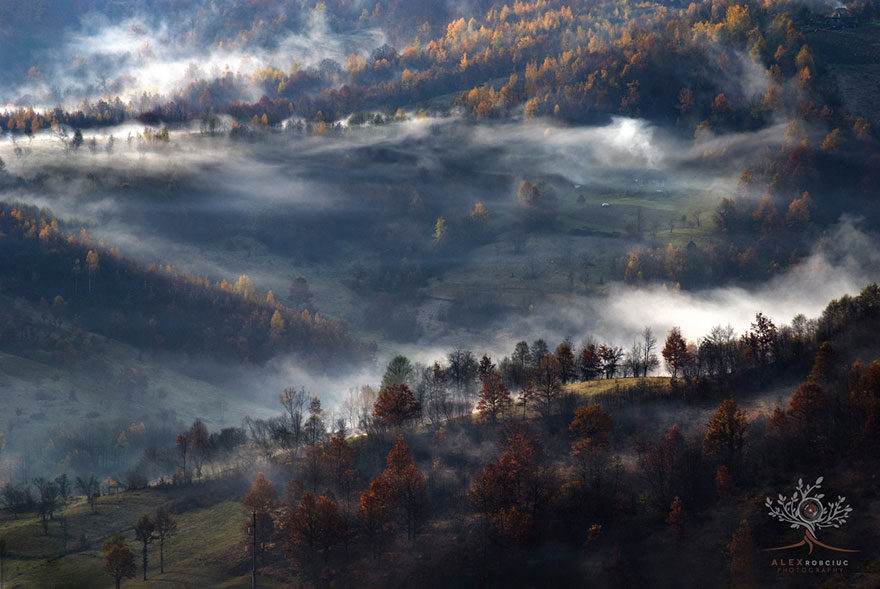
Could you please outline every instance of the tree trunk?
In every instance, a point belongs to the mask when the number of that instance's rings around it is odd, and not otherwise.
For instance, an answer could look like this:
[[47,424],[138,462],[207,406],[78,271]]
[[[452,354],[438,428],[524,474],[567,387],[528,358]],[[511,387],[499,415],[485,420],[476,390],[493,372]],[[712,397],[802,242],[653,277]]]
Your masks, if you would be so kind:
[[147,549],[147,544],[145,541],[143,544],[143,580],[146,581],[147,579],[147,566],[148,562]]

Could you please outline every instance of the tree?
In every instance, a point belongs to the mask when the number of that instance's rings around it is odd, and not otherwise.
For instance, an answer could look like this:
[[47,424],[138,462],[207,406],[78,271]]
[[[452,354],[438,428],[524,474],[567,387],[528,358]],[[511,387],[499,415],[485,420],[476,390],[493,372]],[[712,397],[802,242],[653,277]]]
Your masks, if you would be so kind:
[[390,427],[399,427],[421,416],[421,404],[417,401],[409,388],[406,384],[396,384],[382,389],[374,405],[373,416],[376,421]]
[[309,398],[309,394],[304,387],[299,390],[293,387],[283,389],[285,390],[280,395],[280,402],[285,410],[287,419],[286,434],[283,441],[284,445],[296,449],[300,442],[304,419],[304,412],[306,400]]
[[598,354],[596,345],[591,343],[582,349],[579,360],[579,369],[582,380],[586,381],[595,379],[601,372],[601,359]]
[[115,588],[120,589],[122,578],[134,578],[136,571],[136,566],[132,550],[121,533],[114,536],[103,545],[104,559],[104,570],[115,579]]
[[348,504],[349,496],[357,480],[357,473],[354,469],[354,451],[348,442],[344,433],[340,431],[332,436],[325,457],[327,468],[333,488],[344,498],[346,506]]
[[257,515],[257,525],[263,536],[266,537],[271,534],[274,527],[272,518],[272,514],[277,507],[278,503],[278,494],[272,486],[270,481],[265,478],[263,473],[259,472],[253,483],[249,492],[245,495],[244,500],[245,505]]
[[576,408],[574,420],[569,424],[569,432],[577,438],[585,442],[590,446],[596,448],[606,447],[609,443],[608,435],[611,429],[612,421],[611,415],[602,410],[601,406],[597,403],[590,406]]
[[679,371],[686,365],[688,360],[687,345],[677,326],[670,331],[663,349],[661,353],[666,363],[667,367],[672,373],[672,379],[676,378]]
[[75,152],[82,145],[84,141],[83,135],[81,129],[75,129],[73,137],[71,141],[71,146]]
[[326,428],[324,420],[324,412],[321,405],[321,399],[317,396],[313,396],[309,405],[309,416],[304,426],[304,431],[306,439],[309,445],[313,446],[319,443],[323,438],[326,433]]
[[753,359],[757,361],[757,365],[763,369],[769,361],[777,336],[777,328],[770,319],[759,312],[756,316],[755,322],[751,323],[751,328],[749,332],[743,336],[745,342],[748,347]]
[[669,526],[673,533],[677,535],[681,533],[685,518],[684,512],[682,508],[682,503],[679,497],[677,495],[674,499],[667,517],[665,523]]
[[492,371],[486,377],[482,387],[478,395],[479,400],[476,409],[482,419],[493,422],[497,420],[499,413],[503,416],[510,408],[512,403],[509,390],[500,377],[496,372]]
[[361,495],[358,516],[367,540],[373,551],[374,557],[378,552],[379,545],[387,538],[391,530],[392,494],[388,482],[380,475],[370,483],[368,490]]
[[342,541],[345,531],[345,526],[338,509],[336,502],[326,496],[317,496],[310,492],[305,492],[297,508],[291,515],[289,525],[290,534],[286,546],[289,555],[312,569],[315,586],[319,584],[322,566],[327,564],[328,558],[332,549]]
[[381,382],[380,389],[384,389],[390,386],[402,384],[411,385],[414,373],[414,369],[409,359],[402,355],[398,355],[393,358],[387,366]]
[[285,322],[278,309],[276,309],[271,317],[270,322],[269,338],[272,343],[276,343],[280,342],[285,330]]
[[654,353],[656,349],[656,339],[651,328],[647,325],[642,332],[643,340],[641,350],[643,355],[641,364],[642,372],[642,376],[645,377],[659,365],[659,361]]
[[399,436],[388,455],[385,469],[381,475],[388,484],[392,502],[404,523],[409,540],[414,538],[427,506],[426,481],[424,477],[415,465],[408,446],[403,437]]
[[211,450],[211,441],[210,436],[205,425],[198,417],[193,423],[187,435],[187,441],[190,447],[190,454],[196,469],[196,477],[201,479],[203,466],[210,454]]
[[478,365],[476,359],[471,351],[458,348],[447,354],[449,366],[446,372],[447,377],[455,389],[460,398],[468,394],[472,393],[472,388],[477,372]]
[[155,523],[148,514],[143,514],[137,521],[134,527],[135,537],[137,541],[142,543],[142,554],[143,580],[147,581],[148,551],[148,546],[156,537],[152,534],[155,530]]
[[33,480],[34,485],[38,490],[40,497],[37,504],[37,511],[42,523],[45,535],[48,535],[48,520],[52,518],[58,503],[58,489],[54,482],[46,480],[44,477],[38,477]]
[[256,288],[252,279],[247,275],[241,275],[233,286],[231,290],[246,299],[253,299],[256,293]]
[[575,380],[576,374],[576,368],[574,355],[571,343],[567,340],[559,344],[555,351],[555,356],[559,365],[560,379],[563,385]]
[[482,472],[476,475],[468,492],[468,496],[475,510],[482,515],[488,529],[503,541],[521,542],[530,535],[540,508],[546,501],[548,488],[551,480],[549,474],[542,469],[540,461],[540,448],[520,431],[508,436],[505,450],[497,460],[489,463]]
[[808,381],[800,386],[792,396],[787,414],[805,427],[817,425],[822,419],[826,402],[825,398],[825,394],[821,386],[814,382]]
[[85,496],[93,514],[96,513],[97,507],[97,498],[99,494],[99,483],[95,475],[91,475],[87,477],[76,477],[75,486],[78,491]]
[[156,513],[154,520],[156,537],[159,541],[160,555],[160,573],[164,573],[164,544],[167,539],[177,534],[178,528],[177,522],[164,507],[159,507]]
[[753,580],[755,559],[757,555],[757,547],[747,520],[743,519],[738,530],[734,535],[727,549],[730,559],[729,568],[734,581],[738,585],[749,586]]
[[184,480],[191,480],[191,476],[187,469],[187,457],[189,453],[191,445],[189,441],[189,431],[185,431],[177,435],[175,444],[182,461],[182,474]]
[[93,250],[89,250],[86,257],[86,264],[88,279],[88,289],[90,295],[91,293],[93,275],[97,273],[99,269],[99,255]]
[[488,355],[483,355],[480,360],[478,365],[477,372],[480,383],[484,383],[489,375],[496,372],[496,366]]
[[734,468],[738,466],[745,441],[748,422],[744,411],[740,409],[731,397],[722,401],[715,412],[710,418],[706,425],[707,430],[703,442],[704,452],[709,456],[716,457],[728,466]]
[[559,377],[559,364],[555,357],[550,353],[546,353],[540,362],[534,373],[534,379],[537,389],[538,408],[544,418],[549,417],[552,411],[556,400],[559,396],[561,392],[561,383]]
[[602,368],[604,371],[606,379],[614,378],[620,363],[624,355],[623,351],[620,347],[608,346],[601,344],[597,352],[597,353],[602,362]]
[[528,406],[534,399],[537,393],[532,379],[528,379],[520,391],[517,402],[517,405],[522,407],[523,411],[522,415],[522,419],[525,420],[527,415],[527,410]]
[[301,274],[292,279],[288,292],[290,306],[298,311],[313,309],[313,294],[311,291],[306,278]]
[[447,223],[444,217],[439,216],[436,221],[433,236],[433,238],[436,243],[440,243],[444,241],[447,235],[448,231]]

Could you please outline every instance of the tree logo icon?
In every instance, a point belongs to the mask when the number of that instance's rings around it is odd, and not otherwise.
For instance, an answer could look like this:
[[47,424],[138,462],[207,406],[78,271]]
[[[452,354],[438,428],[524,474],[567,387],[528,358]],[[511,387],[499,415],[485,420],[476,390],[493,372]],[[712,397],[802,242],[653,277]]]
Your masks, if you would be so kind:
[[769,510],[769,515],[785,523],[789,523],[792,529],[804,528],[804,537],[799,542],[765,550],[770,551],[789,549],[807,545],[811,555],[815,546],[820,546],[830,550],[841,552],[857,552],[859,551],[830,546],[817,539],[817,531],[824,528],[838,528],[844,524],[852,511],[851,507],[845,503],[845,497],[839,495],[836,501],[824,504],[822,499],[826,496],[822,493],[815,494],[820,488],[824,477],[819,477],[813,485],[803,485],[803,479],[799,479],[795,492],[790,498],[779,494],[775,507],[772,498],[767,497],[765,505]]

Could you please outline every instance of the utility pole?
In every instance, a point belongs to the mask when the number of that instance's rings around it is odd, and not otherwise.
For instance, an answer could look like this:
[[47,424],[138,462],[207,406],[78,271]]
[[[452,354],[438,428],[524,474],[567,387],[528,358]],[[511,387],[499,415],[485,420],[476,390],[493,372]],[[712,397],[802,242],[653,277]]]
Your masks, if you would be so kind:
[[3,576],[3,561],[5,557],[6,547],[6,543],[5,539],[0,539],[0,589],[3,589],[4,585]]
[[256,512],[254,509],[253,514],[253,543],[252,550],[253,554],[252,577],[252,589],[256,589],[257,553],[257,541],[256,518]]

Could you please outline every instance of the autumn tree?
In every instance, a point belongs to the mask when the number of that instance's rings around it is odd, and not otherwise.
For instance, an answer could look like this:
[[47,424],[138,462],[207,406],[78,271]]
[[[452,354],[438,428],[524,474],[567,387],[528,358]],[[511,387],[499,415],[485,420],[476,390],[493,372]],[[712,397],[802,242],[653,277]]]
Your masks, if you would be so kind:
[[792,396],[786,415],[790,420],[798,435],[814,444],[819,444],[824,436],[823,427],[825,420],[826,396],[824,390],[820,385],[814,382],[808,381],[800,386]]
[[303,567],[310,567],[315,587],[319,584],[322,569],[327,565],[331,551],[342,541],[346,529],[335,501],[325,495],[317,496],[310,492],[305,492],[297,508],[292,514],[288,525],[290,534],[286,546],[287,552],[290,557],[299,561]]
[[177,534],[178,528],[177,522],[164,507],[159,507],[157,511],[154,519],[156,539],[159,541],[160,557],[160,573],[164,573],[164,544],[167,539]]
[[506,448],[498,460],[490,462],[483,471],[475,476],[468,495],[474,508],[482,517],[488,531],[501,541],[523,542],[531,535],[538,511],[545,504],[551,483],[551,474],[542,466],[539,447],[521,432],[515,432],[508,436]]
[[597,403],[586,407],[578,407],[575,412],[575,417],[569,425],[569,432],[574,438],[570,452],[581,482],[591,484],[594,491],[598,493],[602,485],[603,476],[608,462],[607,450],[609,443],[608,435],[611,429],[612,423],[611,415],[602,410],[601,406]]
[[494,422],[498,419],[499,415],[503,416],[510,408],[512,403],[509,390],[499,375],[492,370],[485,378],[481,389],[478,395],[479,400],[476,409],[481,418],[487,421]]
[[350,494],[359,477],[354,467],[354,451],[343,432],[339,431],[331,437],[329,445],[325,453],[326,468],[332,488],[348,503]]
[[137,521],[134,527],[135,537],[137,541],[142,543],[142,554],[143,580],[147,581],[148,551],[148,546],[156,537],[152,534],[155,530],[155,523],[149,515],[143,514]]
[[747,520],[743,519],[740,524],[739,528],[726,548],[730,558],[729,569],[735,585],[749,586],[753,581],[755,570],[755,562],[758,551],[756,543]]
[[281,313],[276,308],[270,320],[269,339],[271,343],[276,344],[280,342],[284,334],[286,325]]
[[375,403],[373,411],[373,416],[376,421],[389,427],[398,427],[419,418],[421,414],[421,404],[416,400],[409,387],[405,384],[395,384],[381,390]]
[[666,363],[667,368],[671,371],[673,379],[677,377],[678,373],[688,362],[687,344],[682,336],[679,328],[675,327],[670,331],[666,340],[665,345],[661,353]]
[[407,531],[407,538],[413,539],[427,507],[426,482],[425,478],[415,465],[408,446],[403,437],[399,436],[388,455],[385,469],[381,475],[388,484],[392,501],[400,518],[403,522]]
[[373,551],[374,558],[378,552],[379,546],[387,539],[391,532],[393,503],[392,498],[392,493],[389,483],[380,475],[371,482],[367,490],[361,495],[358,513],[358,517],[367,540]]
[[601,359],[598,353],[596,345],[591,343],[582,349],[579,360],[579,369],[582,380],[587,381],[597,378],[602,372]]
[[136,566],[134,556],[130,547],[122,534],[117,534],[103,544],[104,564],[104,571],[114,578],[116,589],[120,589],[122,578],[134,578],[136,571]]
[[710,418],[706,425],[707,430],[703,442],[703,449],[706,455],[717,458],[723,464],[735,469],[739,465],[748,427],[748,421],[744,411],[740,409],[731,397],[722,401],[715,412]]
[[560,377],[562,384],[566,384],[575,380],[576,376],[576,364],[571,342],[567,340],[560,343],[555,350],[555,356],[559,366]]
[[577,439],[592,447],[599,448],[606,447],[609,443],[608,435],[611,429],[612,417],[602,409],[600,405],[597,403],[589,406],[577,407],[574,419],[569,426],[569,432]]
[[98,273],[99,265],[99,255],[93,250],[89,250],[86,257],[86,264],[88,279],[88,291],[91,295],[93,276]]
[[669,527],[672,532],[676,535],[680,534],[685,521],[685,515],[682,507],[682,503],[680,498],[677,495],[674,499],[665,522]]
[[272,486],[270,481],[265,478],[263,473],[259,472],[253,483],[251,488],[244,498],[244,502],[251,512],[256,513],[257,519],[257,526],[263,538],[270,536],[274,528],[272,516],[278,505],[278,494]]

